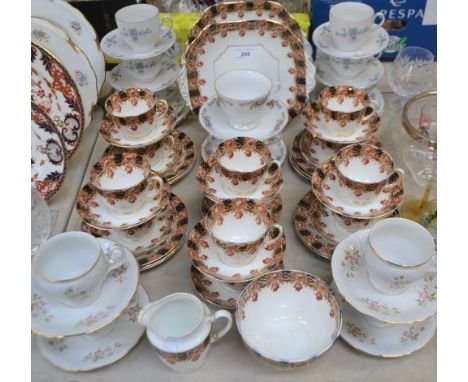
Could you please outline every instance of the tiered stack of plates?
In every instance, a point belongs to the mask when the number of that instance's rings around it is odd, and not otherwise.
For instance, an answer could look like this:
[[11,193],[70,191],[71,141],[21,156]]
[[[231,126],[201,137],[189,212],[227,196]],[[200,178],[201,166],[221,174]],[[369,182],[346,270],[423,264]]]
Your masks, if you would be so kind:
[[44,199],[48,200],[57,192],[65,176],[66,165],[78,146],[82,135],[90,122],[99,91],[105,79],[105,70],[104,57],[96,42],[97,37],[95,31],[86,19],[78,10],[61,0],[32,0],[31,36],[31,74],[32,78],[31,95],[32,106],[31,121],[32,137],[31,158],[32,184],[36,187]]

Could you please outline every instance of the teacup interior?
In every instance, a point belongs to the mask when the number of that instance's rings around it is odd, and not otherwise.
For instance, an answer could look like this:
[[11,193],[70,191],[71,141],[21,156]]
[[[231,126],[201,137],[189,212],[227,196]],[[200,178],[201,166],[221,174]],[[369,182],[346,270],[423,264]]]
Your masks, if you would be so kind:
[[328,101],[327,108],[334,111],[341,112],[349,113],[359,111],[365,108],[364,103],[360,101],[356,102],[354,97],[345,97],[343,99],[336,97],[331,97]]
[[112,115],[116,117],[123,117],[137,116],[145,113],[149,111],[153,106],[151,103],[146,100],[142,99],[137,99],[136,102],[133,102],[129,99],[119,102],[120,109],[119,107],[112,107]]
[[369,237],[370,242],[373,249],[380,256],[394,264],[413,266],[422,264],[429,260],[435,252],[435,243],[430,233],[423,227],[417,223],[406,219],[398,218],[393,218],[380,221],[374,225],[370,232]]
[[237,218],[233,212],[224,214],[222,223],[216,222],[212,228],[212,232],[215,237],[225,242],[240,243],[244,243],[255,240],[262,236],[267,230],[267,226],[263,221],[259,224],[257,224],[255,214],[245,212],[242,218]]
[[58,235],[50,239],[40,248],[33,261],[33,269],[42,277],[50,281],[62,281],[69,280],[81,275],[95,264],[101,252],[99,244],[95,238],[87,234],[78,232]]
[[386,166],[381,164],[379,161],[375,160],[363,161],[362,157],[351,157],[346,164],[342,163],[339,164],[338,167],[341,173],[346,177],[357,182],[366,183],[366,184],[373,183],[377,183],[386,179],[391,175],[388,170]]
[[225,73],[217,78],[215,84],[216,89],[222,96],[230,98],[234,100],[254,100],[257,98],[265,96],[270,92],[272,85],[271,80],[263,74],[259,72],[247,70],[236,70]]
[[237,150],[233,152],[233,156],[223,155],[218,159],[220,165],[226,169],[231,171],[244,172],[250,172],[258,170],[264,166],[261,155],[258,153],[254,152],[249,156],[242,150]]
[[103,189],[110,190],[114,190],[127,189],[137,185],[145,179],[145,173],[143,168],[133,164],[131,173],[128,171],[128,167],[122,166],[115,167],[112,172],[108,171],[101,172],[99,179],[100,185]]
[[194,298],[187,296],[175,296],[165,301],[164,301],[150,312],[151,316],[149,323],[151,330],[157,334],[164,337],[182,337],[188,335],[199,326],[204,314],[204,310],[202,304]]

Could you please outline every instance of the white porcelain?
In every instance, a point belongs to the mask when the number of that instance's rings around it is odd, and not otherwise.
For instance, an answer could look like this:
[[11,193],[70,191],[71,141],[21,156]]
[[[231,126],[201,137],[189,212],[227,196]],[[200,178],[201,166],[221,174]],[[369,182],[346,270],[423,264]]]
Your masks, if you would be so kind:
[[141,285],[139,285],[136,293],[122,313],[114,322],[93,334],[87,335],[79,335],[61,338],[48,338],[37,336],[36,338],[39,349],[44,357],[55,366],[67,371],[74,371],[79,372],[92,370],[113,364],[127,355],[138,343],[144,332],[144,327],[137,322],[137,316],[142,307],[149,302],[147,294]]
[[370,90],[368,90],[369,92],[368,94],[370,99],[373,100],[376,106],[378,114],[382,116],[384,112],[385,102],[383,95],[379,89],[375,87]]
[[365,256],[365,249],[369,234],[369,230],[365,229],[350,235],[338,244],[333,254],[331,262],[333,277],[340,293],[347,302],[360,312],[378,320],[389,323],[411,323],[424,321],[436,313],[437,305],[437,282],[435,273],[429,274],[408,286],[408,288],[398,295],[389,295],[381,292],[374,287],[369,280],[368,273],[368,267]]
[[[364,69],[350,78],[337,74],[337,70],[334,70],[333,65],[333,60],[342,60],[343,63],[339,65],[347,66],[344,63],[348,60],[354,60],[347,58],[332,58],[323,54],[318,56],[315,62],[317,79],[326,86],[335,86],[343,84],[347,84],[354,87],[365,89],[375,89],[375,87],[382,79],[385,73],[383,64],[379,60],[375,59],[370,60],[370,62],[365,65]],[[343,69],[342,72],[347,72],[349,75],[352,71]],[[362,59],[356,59],[367,61],[367,57]]]
[[[385,20],[385,16],[383,12],[375,13],[373,8],[369,5],[358,2],[342,2],[331,6],[329,14],[329,24],[335,46],[338,49],[349,52],[356,51],[367,39],[372,31],[382,26]],[[378,17],[380,20],[378,24],[373,24]]]
[[368,241],[365,248],[365,258],[368,268],[369,279],[374,287],[386,294],[398,294],[403,292],[414,282],[424,277],[427,273],[436,271],[435,265],[436,251],[434,239],[428,230],[419,224],[410,220],[401,218],[391,218],[377,223],[370,229]]
[[346,51],[342,49],[337,49],[335,46],[329,22],[327,22],[317,27],[313,33],[312,38],[313,42],[317,48],[317,52],[321,52],[333,57],[352,58],[358,58],[369,57],[380,54],[386,47],[389,41],[389,34],[382,26],[371,30],[366,40],[357,50],[351,51]]
[[66,32],[56,26],[48,21],[41,18],[31,17],[31,41],[46,49],[53,54],[65,68],[76,84],[80,94],[83,107],[85,121],[84,126],[88,126],[92,117],[92,110],[97,101],[98,89],[97,82],[97,78],[89,61],[84,52],[75,45]]
[[[232,325],[232,316],[227,310],[219,310],[212,314],[208,308],[194,295],[186,293],[174,293],[154,302],[148,304],[142,308],[138,315],[138,322],[146,327],[147,338],[156,350],[161,361],[174,371],[183,373],[195,371],[205,362],[210,345],[225,335],[230,329]],[[212,324],[219,319],[225,319],[225,325],[219,330],[212,330]]]
[[379,59],[374,57],[352,59],[354,58],[344,58],[329,56],[325,56],[328,57],[328,61],[338,77],[348,80],[353,79],[356,77],[375,61]]
[[237,129],[233,129],[227,120],[225,114],[222,109],[221,103],[217,97],[213,97],[203,104],[200,110],[199,117],[200,124],[209,134],[218,139],[223,140],[233,138],[244,134],[249,137],[264,141],[272,138],[283,131],[289,121],[289,118],[286,106],[276,99],[272,98],[268,100],[264,106],[266,111],[258,120],[256,127],[243,133]]
[[203,273],[219,280],[231,282],[244,282],[249,281],[263,274],[276,267],[283,259],[286,247],[284,235],[280,235],[279,231],[275,230],[269,238],[274,240],[270,245],[262,245],[258,248],[253,260],[249,263],[243,266],[232,266],[227,264],[220,259],[221,248],[217,246],[201,221],[195,225],[189,237],[187,245],[188,249],[187,254],[197,268]]
[[89,60],[97,78],[97,86],[98,94],[104,82],[105,78],[105,62],[103,53],[100,49],[97,36],[93,27],[82,13],[68,2],[61,0],[33,0],[31,3],[31,16],[45,19],[53,23],[65,31],[72,39],[75,44],[83,50]]
[[96,238],[84,232],[64,232],[49,239],[39,248],[34,257],[31,268],[37,286],[40,292],[56,299],[67,306],[74,307],[80,307],[88,305],[96,300],[101,292],[102,283],[111,270],[119,266],[124,259],[124,248],[116,245],[102,250]]
[[163,56],[161,55],[150,57],[150,58],[138,60],[127,60],[122,63],[124,68],[137,82],[144,83],[153,82],[161,70],[163,63]]
[[31,256],[35,256],[34,255],[40,247],[48,238],[50,234],[51,222],[51,215],[50,210],[47,204],[36,189],[35,187],[31,186]]
[[161,28],[164,20],[168,20],[170,23],[169,29],[172,29],[173,21],[170,16],[164,16],[160,19],[158,7],[148,4],[133,4],[119,9],[115,14],[115,19],[122,39],[127,43],[129,47],[137,52],[147,52],[153,49],[156,44],[160,41],[160,36],[162,32]]
[[107,55],[114,58],[125,60],[146,59],[168,51],[174,44],[176,40],[176,35],[175,31],[165,26],[161,26],[161,32],[159,40],[151,49],[143,51],[137,51],[127,44],[126,40],[120,34],[119,29],[115,29],[105,35],[101,40],[100,45],[103,52]]
[[[276,135],[271,139],[264,142],[268,145],[273,160],[275,160],[282,164],[283,164],[287,154],[287,148],[286,144],[280,135]],[[211,135],[208,135],[203,142],[201,148],[201,152],[203,160],[207,161],[208,157],[214,153],[216,149],[223,140],[215,138]]]
[[[31,277],[31,326],[33,333],[47,337],[59,337],[93,333],[105,327],[115,320],[128,305],[137,289],[139,274],[138,264],[129,250],[125,249],[123,261],[109,272],[103,283],[101,292],[96,300],[86,306],[70,307],[59,302],[55,298],[41,292],[36,277]],[[107,252],[117,245],[111,241],[102,239],[97,239],[103,252]]]
[[332,287],[340,300],[343,314],[343,324],[340,333],[340,337],[355,349],[369,355],[385,358],[395,358],[409,355],[416,351],[421,349],[430,342],[434,335],[436,330],[436,317],[431,317],[424,321],[416,323],[402,324],[390,324],[381,322],[360,313],[347,303],[336,291],[336,286],[332,282]]
[[272,81],[264,74],[256,71],[248,70],[235,70],[224,73],[216,78],[214,85],[218,101],[220,107],[227,117],[227,122],[233,128],[244,131],[252,129],[256,127],[263,114],[267,111],[265,107],[273,87]]
[[338,300],[325,282],[313,275],[305,272],[290,270],[282,270],[269,273],[251,282],[244,290],[239,298],[235,315],[238,330],[246,347],[258,358],[270,365],[286,370],[294,369],[309,366],[311,362],[319,357],[332,347],[339,335],[342,323],[342,317],[340,305]]

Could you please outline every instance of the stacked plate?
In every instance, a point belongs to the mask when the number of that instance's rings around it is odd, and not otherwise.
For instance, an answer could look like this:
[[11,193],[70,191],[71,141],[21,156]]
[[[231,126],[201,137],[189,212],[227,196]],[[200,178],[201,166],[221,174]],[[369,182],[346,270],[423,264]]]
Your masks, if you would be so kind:
[[44,199],[48,200],[57,192],[65,176],[66,164],[78,147],[81,137],[91,120],[93,108],[97,101],[97,96],[105,78],[105,70],[104,57],[96,42],[97,37],[95,31],[86,19],[78,10],[61,0],[32,0],[31,37],[31,98],[32,104],[31,121],[32,145],[31,149],[32,183],[38,190]]

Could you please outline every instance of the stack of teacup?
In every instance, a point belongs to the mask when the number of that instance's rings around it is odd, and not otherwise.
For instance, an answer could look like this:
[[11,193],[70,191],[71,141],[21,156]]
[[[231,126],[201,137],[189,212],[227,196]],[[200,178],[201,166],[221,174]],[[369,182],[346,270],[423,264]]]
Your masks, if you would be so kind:
[[381,220],[371,228],[358,231],[343,240],[335,249],[332,260],[332,271],[335,284],[343,299],[343,326],[340,336],[353,347],[368,354],[383,357],[397,357],[407,355],[425,346],[432,338],[436,329],[436,253],[435,243],[430,233],[422,226],[410,220],[399,218]]
[[[110,84],[117,90],[122,90],[131,87],[144,87],[163,96],[168,94],[167,89],[176,81],[181,67],[175,62],[175,58],[180,52],[180,46],[176,41],[176,35],[172,28],[174,23],[170,16],[160,17],[158,8],[149,4],[133,4],[116,11],[115,18],[118,28],[108,33],[101,41],[101,48],[109,56],[123,61],[113,68],[108,77]],[[180,93],[171,97],[171,106],[180,103]],[[166,20],[167,26],[163,25]]]
[[127,249],[112,241],[105,239],[97,239],[85,232],[67,232],[52,237],[39,248],[32,262],[31,305],[31,315],[32,331],[38,335],[37,340],[39,348],[45,357],[56,366],[69,371],[84,371],[106,366],[122,358],[136,345],[143,334],[144,328],[137,323],[136,318],[141,307],[148,303],[148,297],[144,289],[138,285],[139,279],[138,265],[134,257]]
[[[387,46],[389,39],[388,33],[382,26],[385,20],[385,15],[381,12],[375,13],[373,8],[360,2],[342,2],[331,7],[329,21],[317,27],[313,34],[313,41],[317,48],[317,59],[315,63],[317,68],[317,77],[324,85],[329,86],[346,84],[371,90],[383,78],[384,72],[383,66],[378,59]],[[379,23],[374,23],[378,17]]]
[[155,101],[153,93],[144,89],[130,89],[112,95],[105,104],[110,116],[103,124],[109,126],[109,133],[118,142],[135,143],[143,132],[159,135],[159,139],[150,146],[131,150],[115,146],[108,148],[103,156],[92,168],[89,181],[77,195],[77,212],[83,220],[82,229],[99,237],[106,237],[123,245],[130,249],[137,259],[142,270],[152,268],[173,255],[180,246],[187,230],[187,211],[181,200],[170,192],[170,187],[166,179],[158,172],[154,170],[155,166],[167,165],[170,161],[161,161],[169,147],[175,152],[176,139],[173,135],[165,136],[173,129],[173,114],[165,103]]

